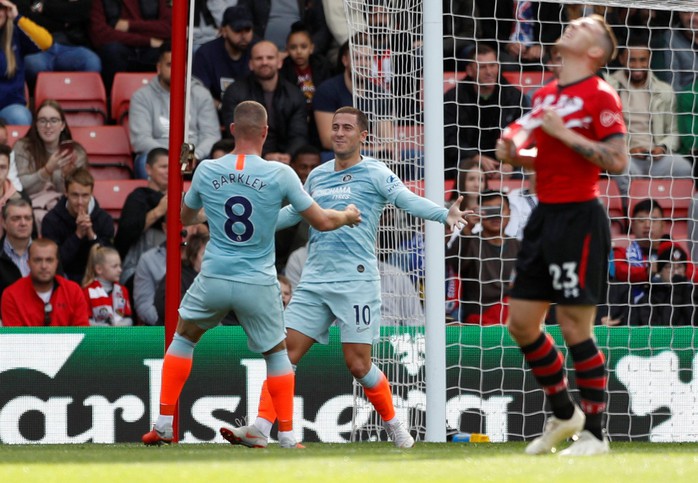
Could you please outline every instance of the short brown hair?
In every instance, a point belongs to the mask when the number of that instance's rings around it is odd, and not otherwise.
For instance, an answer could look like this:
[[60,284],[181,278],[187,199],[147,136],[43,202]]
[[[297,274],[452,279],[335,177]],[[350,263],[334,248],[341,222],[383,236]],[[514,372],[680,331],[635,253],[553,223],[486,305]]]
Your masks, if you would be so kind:
[[93,177],[87,168],[78,168],[68,175],[66,177],[64,182],[66,193],[70,184],[75,183],[94,189],[94,179]]
[[353,114],[356,118],[357,124],[361,131],[368,131],[369,124],[367,116],[360,110],[354,107],[349,106],[345,106],[336,110],[333,117],[339,114]]
[[233,122],[235,126],[235,131],[243,136],[259,135],[267,125],[268,119],[265,107],[261,104],[255,101],[243,101],[237,105],[234,111],[233,118]]

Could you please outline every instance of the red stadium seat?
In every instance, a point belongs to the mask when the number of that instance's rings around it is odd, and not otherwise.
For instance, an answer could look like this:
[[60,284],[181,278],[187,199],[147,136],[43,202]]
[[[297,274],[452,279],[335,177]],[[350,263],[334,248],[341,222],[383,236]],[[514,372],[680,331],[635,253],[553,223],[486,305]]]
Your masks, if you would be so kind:
[[118,223],[127,196],[134,190],[139,187],[147,186],[147,180],[138,179],[122,180],[99,180],[95,180],[94,195],[101,208],[108,212],[113,217],[114,221]]
[[400,125],[395,127],[395,137],[397,140],[400,151],[424,151],[424,129],[423,125],[411,125]]
[[502,77],[512,85],[526,94],[546,84],[553,76],[552,72],[544,71],[523,71],[519,72],[515,71],[506,71],[502,73]]
[[71,128],[75,126],[85,126],[104,125],[107,119],[107,99],[104,85],[100,74],[95,72],[42,72],[38,75],[35,90],[35,106],[39,106],[45,99],[52,99],[57,101],[66,113],[68,124]]
[[111,91],[111,119],[120,125],[127,119],[131,96],[138,90],[149,83],[154,76],[152,72],[135,73],[127,72],[120,72],[115,75]]
[[694,184],[692,179],[680,178],[632,178],[629,189],[629,211],[631,214],[635,205],[639,202],[645,199],[650,198],[658,202],[663,209],[665,216],[674,220],[685,220],[688,216],[688,210],[691,203],[694,190]]
[[628,232],[627,200],[620,193],[617,183],[613,180],[606,178],[600,178],[599,185],[600,199],[606,208],[611,222],[612,233],[623,236],[627,236]]
[[31,126],[15,125],[6,125],[7,133],[7,142],[8,146],[13,147],[16,141],[24,137]]
[[90,171],[96,179],[129,179],[133,177],[133,158],[128,137],[122,126],[93,126],[71,128],[73,139],[84,147],[87,153]]

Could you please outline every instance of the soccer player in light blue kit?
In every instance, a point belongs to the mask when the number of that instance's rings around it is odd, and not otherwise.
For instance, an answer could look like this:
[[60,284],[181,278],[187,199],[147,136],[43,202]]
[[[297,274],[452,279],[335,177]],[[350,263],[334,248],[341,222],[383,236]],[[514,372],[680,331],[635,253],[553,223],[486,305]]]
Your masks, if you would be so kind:
[[[354,229],[342,228],[330,233],[311,230],[308,256],[300,281],[286,310],[287,345],[291,362],[296,364],[315,342],[327,343],[329,327],[336,318],[340,327],[343,352],[347,366],[353,376],[363,387],[368,398],[382,417],[387,433],[398,448],[411,448],[415,440],[395,414],[389,382],[380,369],[371,362],[372,343],[379,336],[380,320],[380,281],[375,250],[379,219],[386,204],[391,203],[417,217],[446,224],[455,228],[464,227],[466,212],[459,209],[461,197],[448,210],[412,193],[384,163],[360,154],[361,147],[368,134],[368,120],[364,113],[352,107],[342,107],[335,112],[332,123],[332,142],[336,159],[320,166],[312,171],[306,183],[306,190],[324,208],[336,208],[353,202],[362,213],[362,224]],[[269,394],[269,379],[262,388],[258,416],[253,425],[230,429],[221,428],[221,433],[232,443],[255,447],[266,447],[272,425],[277,416]],[[277,228],[284,228],[299,221],[298,212],[289,206],[282,211]]]
[[247,336],[249,349],[263,354],[267,367],[267,379],[273,405],[279,416],[279,445],[293,449],[298,446],[292,429],[294,384],[295,376],[286,349],[282,301],[275,267],[274,232],[282,202],[286,199],[316,231],[333,230],[345,225],[353,226],[361,221],[360,213],[350,202],[342,203],[340,209],[323,209],[305,192],[298,177],[291,168],[281,163],[264,161],[260,156],[268,131],[266,111],[262,105],[253,101],[244,101],[236,107],[231,130],[237,144],[232,153],[216,160],[206,160],[199,165],[181,209],[182,222],[186,225],[201,223],[207,216],[211,236],[204,255],[201,271],[181,302],[177,330],[163,361],[159,416],[152,430],[142,437],[146,445],[157,445],[173,441],[172,421],[177,401],[191,370],[194,347],[205,331],[216,326],[229,311],[234,311]]

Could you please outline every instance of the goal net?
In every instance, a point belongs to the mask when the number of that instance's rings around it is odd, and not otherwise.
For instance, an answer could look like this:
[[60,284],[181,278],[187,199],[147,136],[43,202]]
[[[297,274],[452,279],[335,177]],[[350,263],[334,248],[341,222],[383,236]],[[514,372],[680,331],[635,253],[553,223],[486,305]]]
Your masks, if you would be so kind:
[[[443,53],[425,50],[424,9],[439,6],[423,0],[346,0],[345,11],[349,27],[355,104],[365,110],[372,124],[367,153],[385,161],[412,190],[423,196],[425,171],[430,169],[430,156],[425,155],[424,120],[427,110],[444,110],[443,182],[446,206],[462,193],[469,207],[479,208],[479,192],[487,188],[507,194],[511,212],[505,233],[513,247],[536,200],[534,180],[530,173],[509,172],[493,162],[493,146],[503,127],[529,109],[534,91],[557,76],[560,61],[552,45],[570,20],[595,13],[604,16],[618,38],[620,55],[601,74],[618,89],[623,105],[633,169],[626,175],[600,177],[600,198],[609,212],[613,245],[605,303],[599,306],[595,336],[607,359],[609,375],[606,427],[615,440],[698,441],[698,415],[693,408],[697,394],[692,383],[695,347],[696,302],[693,261],[698,262],[698,247],[693,247],[694,169],[698,146],[698,4],[694,0],[654,1],[538,2],[503,0],[443,0],[443,38],[427,44],[443,46],[444,103],[423,103],[424,77],[435,73],[423,71],[424,57]],[[540,433],[549,407],[503,325],[507,311],[507,289],[516,250],[495,247],[481,234],[475,253],[448,250],[445,286],[446,432],[487,433],[494,442],[528,439]],[[391,207],[383,216],[378,247],[383,287],[383,336],[374,348],[374,359],[391,381],[397,412],[416,437],[423,440],[426,429],[425,331],[423,287],[425,272],[424,224]],[[387,440],[381,424],[359,385],[355,385],[352,440]],[[553,309],[544,328],[563,346]],[[496,85],[479,96],[472,86],[488,83],[490,75]],[[569,384],[576,398],[571,359],[567,357]]]

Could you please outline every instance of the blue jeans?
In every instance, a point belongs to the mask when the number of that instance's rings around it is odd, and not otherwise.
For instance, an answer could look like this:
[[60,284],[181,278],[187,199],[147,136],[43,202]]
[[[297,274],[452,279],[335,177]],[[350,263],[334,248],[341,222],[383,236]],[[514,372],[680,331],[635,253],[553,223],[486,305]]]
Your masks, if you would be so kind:
[[66,71],[91,72],[101,72],[101,61],[98,55],[94,52],[87,48],[79,46],[69,46],[57,43],[54,43],[48,50],[34,54],[29,55],[25,57],[25,68],[27,81],[30,85],[34,85],[39,72],[51,71],[62,72]]
[[148,177],[145,167],[148,153],[147,152],[141,153],[136,154],[134,162],[134,179],[147,179]]
[[19,104],[13,104],[5,107],[0,110],[0,117],[9,125],[32,125],[32,114],[26,106]]

